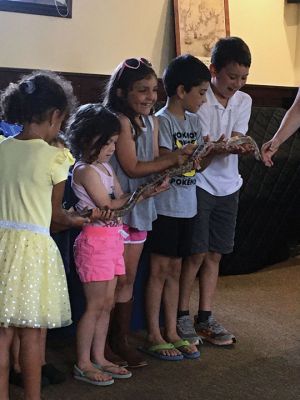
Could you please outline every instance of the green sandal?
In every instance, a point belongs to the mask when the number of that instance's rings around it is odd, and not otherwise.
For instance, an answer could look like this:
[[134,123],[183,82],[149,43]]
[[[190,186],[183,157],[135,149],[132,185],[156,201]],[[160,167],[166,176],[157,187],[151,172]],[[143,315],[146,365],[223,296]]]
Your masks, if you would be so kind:
[[163,343],[161,344],[153,345],[147,348],[143,347],[139,347],[138,349],[143,352],[153,357],[157,358],[161,360],[172,361],[179,361],[183,359],[183,355],[182,354],[178,355],[167,355],[161,354],[161,351],[166,350],[171,350],[175,349],[174,345],[171,343]]

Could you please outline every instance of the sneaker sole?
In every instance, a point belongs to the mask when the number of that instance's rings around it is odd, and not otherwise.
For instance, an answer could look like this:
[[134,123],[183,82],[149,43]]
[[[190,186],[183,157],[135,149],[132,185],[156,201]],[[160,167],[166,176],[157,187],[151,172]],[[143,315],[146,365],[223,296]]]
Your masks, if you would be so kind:
[[214,345],[221,346],[228,346],[233,344],[236,342],[232,339],[224,340],[219,340],[207,337],[201,336],[200,336],[202,340],[210,343]]
[[184,338],[182,339],[188,340],[190,344],[198,346],[200,343],[201,339],[199,338]]

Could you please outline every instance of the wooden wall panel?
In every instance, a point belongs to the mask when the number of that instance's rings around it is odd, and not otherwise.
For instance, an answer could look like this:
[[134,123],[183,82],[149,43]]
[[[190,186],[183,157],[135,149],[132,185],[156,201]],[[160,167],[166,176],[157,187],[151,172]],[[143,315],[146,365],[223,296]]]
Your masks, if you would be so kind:
[[[264,106],[289,108],[295,98],[298,88],[294,87],[266,86],[268,85],[247,85],[242,89],[251,96],[253,100],[253,105],[258,106]],[[109,78],[109,75],[74,73],[61,73],[61,75],[72,82],[76,96],[81,104],[89,102],[96,102],[100,100],[104,90],[105,85]],[[23,75],[32,71],[27,69],[5,68],[0,68],[0,90],[2,90],[11,82],[15,82]],[[159,92],[158,96],[160,101],[164,100],[165,96],[161,79],[159,82]]]

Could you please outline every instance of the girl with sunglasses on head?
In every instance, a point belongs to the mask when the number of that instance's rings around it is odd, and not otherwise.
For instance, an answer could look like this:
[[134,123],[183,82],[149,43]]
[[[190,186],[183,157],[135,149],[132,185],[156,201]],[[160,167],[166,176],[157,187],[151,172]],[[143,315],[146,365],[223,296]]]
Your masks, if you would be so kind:
[[[185,154],[191,154],[194,149],[193,145],[158,158],[158,126],[157,119],[151,114],[157,99],[158,83],[156,74],[149,61],[143,58],[130,58],[120,63],[113,73],[107,85],[104,101],[104,105],[118,114],[121,125],[121,131],[116,144],[115,156],[112,161],[121,185],[124,192],[132,192],[140,185],[148,181],[151,174],[158,173],[172,166],[182,162]],[[152,223],[157,217],[153,198],[149,198],[141,204],[137,204],[132,211],[123,218],[124,228],[128,236],[125,240],[124,258],[126,269],[126,274],[118,278],[115,300],[115,306],[111,324],[110,343],[114,352],[120,357],[127,362],[129,367],[141,367],[148,364],[139,353],[133,347],[129,346],[128,340],[133,302],[132,298],[133,286],[139,261],[147,234],[152,228]],[[107,357],[113,358],[117,362],[116,355],[112,353],[107,344]]]

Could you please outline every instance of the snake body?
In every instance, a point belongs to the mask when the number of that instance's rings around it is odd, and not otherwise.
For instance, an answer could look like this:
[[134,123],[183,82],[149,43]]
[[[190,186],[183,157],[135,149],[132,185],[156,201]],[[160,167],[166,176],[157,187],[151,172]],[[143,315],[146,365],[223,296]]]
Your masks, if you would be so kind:
[[[249,136],[235,136],[226,141],[205,143],[198,146],[193,153],[182,165],[169,168],[156,175],[148,182],[139,186],[131,195],[123,206],[112,210],[114,214],[115,219],[122,217],[129,212],[130,212],[137,202],[146,192],[150,191],[161,184],[166,178],[173,178],[171,177],[182,175],[194,169],[195,160],[203,160],[212,152],[216,151],[217,154],[234,152],[237,146],[248,145],[252,145],[254,150],[253,153],[257,160],[261,160],[260,152],[257,143]],[[87,211],[83,216],[88,216]],[[107,207],[105,210],[109,210]]]

